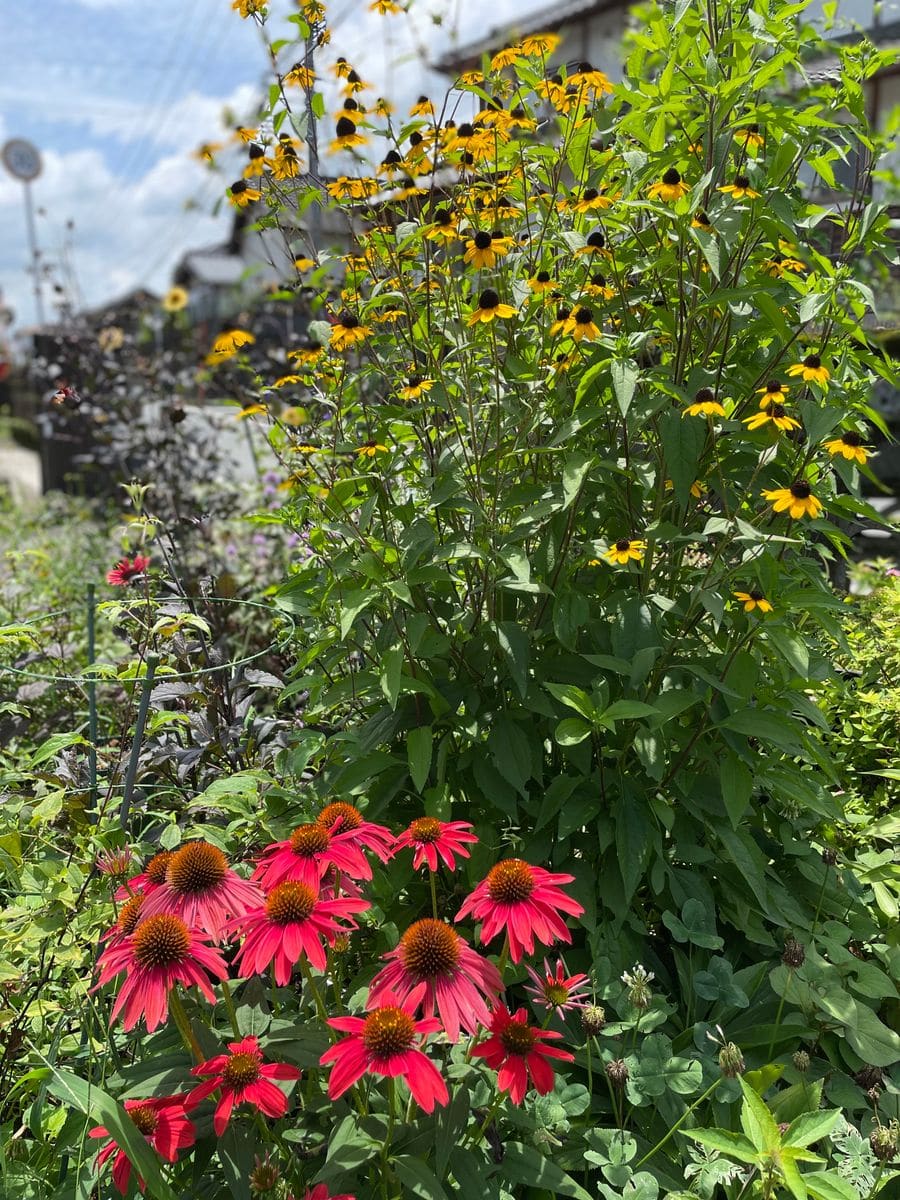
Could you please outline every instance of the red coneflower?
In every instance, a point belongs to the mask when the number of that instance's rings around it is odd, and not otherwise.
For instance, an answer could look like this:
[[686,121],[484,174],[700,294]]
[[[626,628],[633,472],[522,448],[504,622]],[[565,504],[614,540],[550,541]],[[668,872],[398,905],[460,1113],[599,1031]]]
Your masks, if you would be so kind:
[[275,886],[269,893],[263,905],[248,912],[229,925],[229,930],[237,930],[245,937],[236,963],[242,974],[262,974],[273,962],[276,984],[284,987],[290,980],[293,966],[304,953],[315,969],[324,970],[327,962],[323,939],[331,945],[338,934],[348,932],[348,928],[338,924],[339,919],[349,920],[349,928],[357,928],[351,913],[364,911],[371,906],[367,900],[345,897],[323,900],[315,889],[298,881],[287,881]]
[[473,1055],[484,1059],[488,1066],[498,1071],[498,1089],[507,1092],[514,1103],[521,1104],[528,1090],[529,1076],[536,1091],[543,1096],[553,1090],[555,1079],[553,1069],[546,1060],[552,1058],[568,1062],[575,1061],[572,1054],[559,1048],[542,1045],[542,1041],[563,1037],[559,1032],[542,1030],[528,1025],[525,1009],[521,1008],[512,1016],[502,1003],[492,1014],[490,1029],[492,1036],[474,1047]]
[[144,573],[149,565],[150,557],[136,554],[132,560],[127,557],[122,558],[106,575],[107,583],[114,586],[127,586],[134,579]]
[[166,913],[181,917],[191,928],[197,928],[217,939],[221,937],[226,922],[231,918],[239,917],[262,903],[262,894],[255,884],[242,879],[229,867],[227,858],[218,848],[204,841],[188,842],[174,852],[167,865],[164,883],[147,898],[144,916]]
[[416,922],[403,934],[397,947],[384,956],[388,964],[373,978],[368,998],[369,1006],[385,1002],[388,995],[404,1000],[424,986],[421,1001],[425,1014],[432,1016],[437,1012],[450,1042],[457,1042],[461,1028],[474,1035],[480,1025],[488,1025],[489,1007],[493,1007],[504,987],[496,966],[479,956],[446,922],[427,917]]
[[331,1100],[337,1099],[368,1072],[390,1077],[404,1077],[415,1102],[427,1113],[432,1113],[436,1104],[445,1105],[449,1099],[447,1087],[436,1067],[416,1044],[417,1035],[426,1035],[440,1030],[440,1022],[433,1018],[415,1021],[414,1014],[425,993],[427,987],[423,983],[402,1001],[390,993],[383,994],[384,1003],[371,1010],[365,1018],[347,1016],[328,1019],[328,1025],[350,1035],[329,1048],[320,1059],[320,1065],[335,1064],[329,1079],[328,1093]]
[[141,873],[129,880],[115,892],[115,899],[121,901],[125,900],[137,893],[148,895],[164,883],[168,864],[173,856],[172,851],[160,851],[149,859]]
[[[182,1095],[156,1098],[124,1100],[124,1109],[134,1124],[150,1145],[168,1162],[176,1162],[179,1151],[193,1145],[195,1141],[195,1130],[185,1111],[186,1097]],[[89,1137],[111,1139],[98,1152],[96,1163],[98,1170],[114,1155],[112,1171],[113,1184],[122,1195],[126,1195],[131,1177],[132,1163],[106,1127],[98,1126],[89,1130]],[[144,1191],[144,1180],[138,1179],[139,1190]]]
[[519,962],[524,954],[533,952],[535,938],[547,947],[558,940],[570,942],[572,938],[560,913],[578,917],[585,911],[580,904],[560,890],[560,885],[574,881],[573,875],[551,873],[542,868],[532,866],[520,859],[512,858],[496,864],[485,878],[465,900],[457,916],[457,922],[469,914],[482,923],[481,941],[485,943],[502,933],[507,933],[512,961]]
[[326,1184],[318,1184],[311,1188],[306,1188],[300,1200],[356,1200],[356,1196],[349,1194],[331,1194]]
[[329,830],[332,835],[348,832],[354,832],[358,843],[375,854],[383,862],[387,862],[390,857],[395,840],[393,833],[386,827],[366,820],[360,810],[350,803],[339,801],[327,804],[315,819],[315,823]]
[[179,917],[169,914],[143,915],[132,934],[106,949],[98,960],[99,976],[96,989],[123,972],[127,975],[112,1007],[111,1022],[124,1010],[124,1029],[130,1030],[143,1014],[148,1032],[152,1032],[168,1017],[168,993],[178,982],[187,987],[196,986],[209,1002],[215,1002],[206,972],[221,980],[227,978],[227,969],[219,952],[208,945],[200,932],[189,928]]
[[418,870],[425,862],[432,872],[438,871],[438,859],[444,862],[450,870],[455,870],[457,853],[461,858],[467,858],[471,855],[464,845],[478,842],[471,823],[458,821],[445,823],[431,816],[414,819],[407,829],[396,838],[395,851],[405,848],[414,848],[413,867]]
[[296,827],[287,840],[267,846],[262,852],[252,878],[268,891],[279,884],[288,881],[300,882],[318,891],[322,876],[332,866],[352,879],[372,879],[371,868],[357,842],[355,833],[351,830],[335,834],[316,822]]
[[557,962],[555,972],[545,958],[543,973],[539,973],[529,966],[526,969],[535,986],[525,988],[526,992],[534,998],[536,1002],[551,1011],[563,1012],[576,1008],[584,1008],[589,1002],[589,990],[585,986],[590,978],[584,973],[570,976],[564,960],[560,958]]
[[302,1075],[298,1068],[282,1063],[265,1063],[256,1037],[248,1037],[228,1045],[229,1054],[221,1054],[192,1068],[191,1073],[196,1076],[212,1075],[210,1079],[194,1088],[188,1095],[188,1104],[192,1107],[220,1088],[221,1094],[214,1113],[213,1125],[216,1135],[221,1137],[227,1126],[234,1107],[244,1103],[251,1105],[270,1118],[279,1118],[287,1112],[288,1102],[284,1093],[272,1080],[296,1081]]
[[116,923],[101,936],[101,941],[107,941],[112,945],[119,944],[127,937],[133,934],[141,918],[144,895],[139,893],[124,901],[120,909]]

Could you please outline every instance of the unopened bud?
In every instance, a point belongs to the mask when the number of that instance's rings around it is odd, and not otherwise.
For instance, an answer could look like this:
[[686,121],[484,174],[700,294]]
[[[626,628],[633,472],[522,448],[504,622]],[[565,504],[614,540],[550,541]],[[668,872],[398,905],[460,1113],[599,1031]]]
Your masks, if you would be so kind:
[[263,1194],[275,1188],[281,1176],[280,1170],[277,1164],[270,1159],[268,1150],[262,1160],[256,1154],[254,1167],[250,1173],[249,1178],[251,1192]]
[[875,1157],[883,1162],[891,1160],[895,1155],[897,1148],[897,1132],[895,1128],[887,1126],[878,1126],[872,1132],[869,1139],[871,1150]]
[[588,1005],[582,1010],[581,1017],[582,1028],[588,1036],[596,1036],[601,1032],[606,1023],[606,1017],[605,1010],[600,1005]]
[[719,1065],[723,1075],[727,1078],[733,1078],[744,1073],[745,1063],[740,1049],[734,1042],[728,1042],[721,1049],[718,1058]]
[[801,1073],[806,1073],[810,1067],[810,1056],[805,1050],[798,1050],[792,1057],[793,1064],[796,1070]]
[[791,968],[798,968],[803,965],[805,958],[805,946],[792,936],[789,936],[785,941],[782,956],[782,963]]
[[626,1062],[621,1059],[610,1061],[606,1066],[606,1073],[611,1083],[618,1089],[623,1089],[629,1077],[629,1071]]
[[827,848],[822,851],[822,861],[828,866],[832,866],[836,865],[838,858],[837,851],[831,848]]

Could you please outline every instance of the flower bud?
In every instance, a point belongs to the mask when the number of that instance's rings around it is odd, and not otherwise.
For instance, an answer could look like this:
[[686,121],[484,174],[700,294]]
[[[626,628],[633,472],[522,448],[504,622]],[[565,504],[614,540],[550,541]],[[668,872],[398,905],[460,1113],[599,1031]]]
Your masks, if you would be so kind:
[[792,936],[789,936],[785,941],[781,960],[783,964],[793,969],[802,966],[805,960],[805,946]]
[[883,1162],[890,1161],[895,1155],[897,1148],[897,1129],[887,1126],[878,1126],[872,1132],[869,1139],[871,1150],[875,1157]]
[[589,1036],[597,1036],[602,1030],[606,1023],[606,1016],[605,1011],[602,1006],[596,1005],[588,1005],[583,1010],[581,1014],[581,1021],[584,1032]]
[[796,1070],[801,1073],[806,1073],[810,1067],[810,1056],[805,1050],[798,1050],[792,1057],[792,1061]]
[[719,1066],[725,1078],[733,1078],[744,1073],[745,1063],[740,1049],[734,1042],[728,1042],[721,1049],[718,1058]]
[[256,1154],[254,1167],[250,1173],[249,1178],[250,1188],[253,1193],[265,1193],[274,1189],[281,1176],[280,1170],[277,1164],[270,1159],[268,1150],[262,1159]]
[[608,1077],[613,1086],[620,1090],[623,1089],[629,1077],[629,1071],[626,1062],[621,1059],[611,1061],[607,1064],[605,1069]]

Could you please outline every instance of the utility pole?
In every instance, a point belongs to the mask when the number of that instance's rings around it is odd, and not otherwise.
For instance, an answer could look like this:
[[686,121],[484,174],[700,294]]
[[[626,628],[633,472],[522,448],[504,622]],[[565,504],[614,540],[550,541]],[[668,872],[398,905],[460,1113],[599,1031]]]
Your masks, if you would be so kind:
[[5,143],[0,152],[0,156],[8,172],[23,183],[25,204],[26,225],[31,263],[31,269],[37,319],[39,324],[43,325],[45,321],[43,302],[41,271],[41,255],[38,247],[31,184],[41,173],[42,165],[40,153],[32,143],[22,139],[11,139]]

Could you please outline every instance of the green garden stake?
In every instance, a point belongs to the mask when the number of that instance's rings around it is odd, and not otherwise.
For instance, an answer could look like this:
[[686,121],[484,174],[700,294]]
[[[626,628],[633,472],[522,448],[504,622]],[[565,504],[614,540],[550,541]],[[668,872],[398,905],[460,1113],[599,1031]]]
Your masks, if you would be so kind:
[[120,826],[126,831],[137,769],[139,754],[146,720],[156,667],[159,660],[157,655],[147,655],[147,670],[143,683],[132,746],[124,786],[122,803],[120,811]]
[[[89,677],[87,685],[89,712],[89,766],[91,811],[95,807],[97,799],[97,742],[98,734],[96,681],[91,671],[95,662],[95,585],[88,583],[87,592],[87,650]],[[96,823],[96,816],[92,814],[90,819]]]

